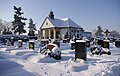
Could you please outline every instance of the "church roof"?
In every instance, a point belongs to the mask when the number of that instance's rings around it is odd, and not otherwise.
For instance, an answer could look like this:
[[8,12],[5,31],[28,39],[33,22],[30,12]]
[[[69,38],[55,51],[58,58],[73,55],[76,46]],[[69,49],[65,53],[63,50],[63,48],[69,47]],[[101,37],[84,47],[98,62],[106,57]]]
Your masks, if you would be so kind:
[[60,27],[58,28],[65,27],[70,27],[79,28],[83,28],[77,24],[69,18],[57,19],[56,18],[52,19],[48,17],[47,17],[55,27]]

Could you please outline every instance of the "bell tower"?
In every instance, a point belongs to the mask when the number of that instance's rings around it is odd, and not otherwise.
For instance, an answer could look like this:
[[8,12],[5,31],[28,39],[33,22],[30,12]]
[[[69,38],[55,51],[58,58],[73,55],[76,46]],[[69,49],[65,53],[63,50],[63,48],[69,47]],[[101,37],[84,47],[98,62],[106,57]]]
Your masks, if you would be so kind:
[[49,18],[52,19],[54,19],[54,15],[52,9],[49,14]]

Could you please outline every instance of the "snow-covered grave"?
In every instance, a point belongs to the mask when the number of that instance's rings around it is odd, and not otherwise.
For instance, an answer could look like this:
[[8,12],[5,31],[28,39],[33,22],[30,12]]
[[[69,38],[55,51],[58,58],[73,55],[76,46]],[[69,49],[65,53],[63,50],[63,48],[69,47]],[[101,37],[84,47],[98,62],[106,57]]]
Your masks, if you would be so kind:
[[111,51],[111,55],[92,55],[90,51],[90,48],[87,49],[87,61],[79,60],[74,61],[75,55],[75,50],[71,50],[70,47],[71,46],[70,43],[62,43],[61,41],[60,45],[61,53],[61,57],[63,57],[59,60],[53,59],[55,58],[50,58],[50,57],[43,54],[37,52],[38,50],[38,48],[34,48],[36,49],[34,50],[28,48],[28,44],[23,44],[23,48],[13,47],[4,46],[0,47],[0,76],[120,76],[120,48],[116,48],[115,45],[115,43],[110,43],[110,47],[109,50]]

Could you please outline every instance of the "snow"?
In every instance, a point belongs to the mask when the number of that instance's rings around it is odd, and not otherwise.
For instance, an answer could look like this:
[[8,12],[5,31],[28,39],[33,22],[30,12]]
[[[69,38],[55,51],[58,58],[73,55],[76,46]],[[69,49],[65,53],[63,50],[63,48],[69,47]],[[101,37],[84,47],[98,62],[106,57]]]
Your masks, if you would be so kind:
[[50,19],[48,16],[48,19],[52,22],[55,27],[72,27],[83,28],[77,24],[69,18],[57,19],[58,18]]
[[76,40],[76,42],[85,42],[87,41],[81,40]]
[[35,42],[35,40],[31,40],[28,42]]
[[36,52],[38,50],[32,50],[25,48],[13,48],[15,47],[8,48],[7,46],[1,47],[0,48],[0,76],[120,76],[120,48],[116,48],[114,44],[115,43],[110,43],[110,47],[111,55],[92,55],[89,49],[91,48],[87,48],[87,59],[88,60],[84,61],[80,59],[74,60],[75,54],[75,50],[70,50],[70,43],[61,43],[60,46],[61,44],[60,48],[62,53],[62,59],[60,60],[55,60],[54,58],[44,55],[41,54]]

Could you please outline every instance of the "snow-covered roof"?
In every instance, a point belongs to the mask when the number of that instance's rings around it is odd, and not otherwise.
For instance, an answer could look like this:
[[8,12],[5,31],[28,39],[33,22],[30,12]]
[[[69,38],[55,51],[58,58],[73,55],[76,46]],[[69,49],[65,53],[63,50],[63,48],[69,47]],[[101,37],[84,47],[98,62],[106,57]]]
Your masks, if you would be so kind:
[[56,18],[52,19],[48,17],[48,18],[55,27],[69,27],[82,28],[82,27],[77,24],[69,18],[58,19]]

